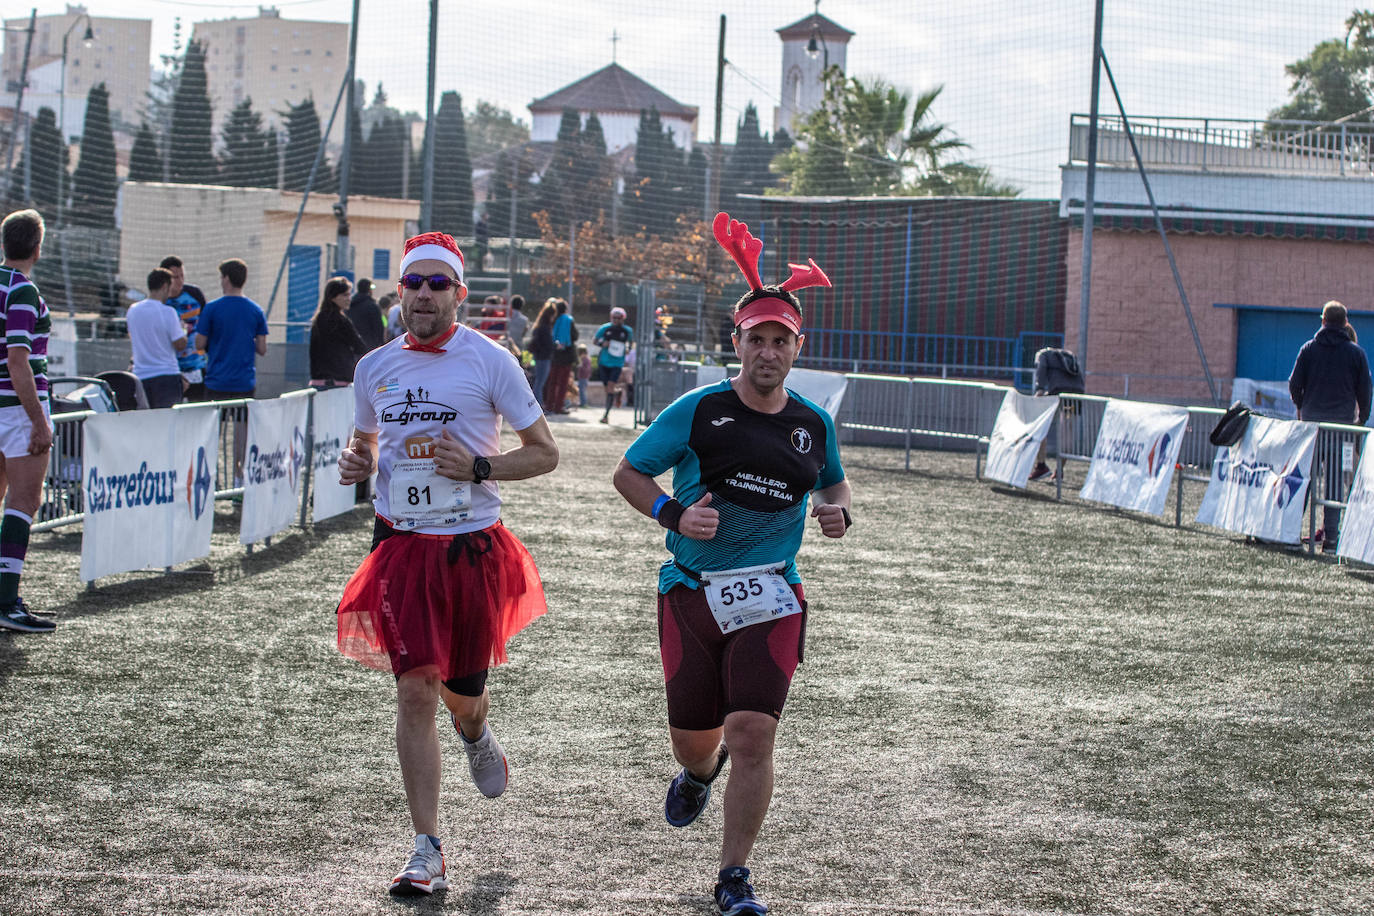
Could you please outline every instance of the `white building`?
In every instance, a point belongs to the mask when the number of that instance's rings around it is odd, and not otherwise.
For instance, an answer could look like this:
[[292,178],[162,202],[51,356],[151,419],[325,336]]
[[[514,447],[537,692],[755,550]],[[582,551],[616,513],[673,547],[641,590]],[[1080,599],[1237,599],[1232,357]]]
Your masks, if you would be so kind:
[[820,76],[828,66],[838,67],[842,72],[846,70],[847,44],[854,33],[817,12],[776,31],[783,43],[783,55],[780,94],[781,104],[774,109],[773,133],[782,128],[795,135],[795,121],[821,106],[823,92]]
[[556,140],[563,109],[577,110],[584,125],[590,113],[595,112],[601,124],[610,154],[636,143],[641,111],[653,108],[658,111],[663,127],[671,131],[676,144],[689,154],[696,139],[698,108],[680,103],[616,63],[612,64],[529,104],[532,117],[531,140],[535,142],[552,142]]

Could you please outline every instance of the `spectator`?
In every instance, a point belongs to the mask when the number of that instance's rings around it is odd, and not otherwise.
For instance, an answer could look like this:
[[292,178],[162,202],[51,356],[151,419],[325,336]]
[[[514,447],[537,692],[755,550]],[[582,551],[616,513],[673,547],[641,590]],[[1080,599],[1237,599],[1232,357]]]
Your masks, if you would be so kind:
[[587,388],[592,372],[592,363],[586,345],[578,344],[576,348],[578,357],[576,376],[578,393],[578,406],[584,408],[588,406]]
[[372,296],[374,288],[371,279],[363,278],[357,282],[357,291],[350,302],[347,315],[368,351],[381,345],[387,339],[384,318],[378,303]]
[[542,403],[544,399],[544,390],[550,374],[551,362],[555,349],[552,332],[557,315],[556,299],[547,299],[537,317],[530,337],[529,348],[534,361],[534,375],[532,390]]
[[326,283],[321,304],[312,318],[309,348],[311,387],[328,388],[352,383],[356,362],[369,350],[345,311],[349,304],[351,285],[347,277],[335,276]]
[[[1070,350],[1055,348],[1042,348],[1036,355],[1033,383],[1035,396],[1057,395],[1065,393],[1084,393],[1085,386],[1079,365],[1074,354]],[[1044,480],[1051,482],[1055,480],[1055,472],[1050,469],[1047,463],[1048,450],[1052,444],[1057,448],[1057,422],[1052,424],[1046,436],[1039,445],[1035,466],[1027,479],[1031,481]],[[1061,408],[1068,414],[1072,408],[1061,402]],[[1073,410],[1077,409],[1077,402],[1073,402]]]
[[[1289,381],[1290,394],[1300,419],[1304,421],[1366,424],[1370,418],[1372,385],[1367,355],[1344,330],[1348,325],[1348,311],[1342,303],[1332,300],[1323,305],[1320,330],[1299,351]],[[1323,553],[1337,550],[1341,509],[1324,505],[1323,527],[1315,536],[1323,540]],[[1325,499],[1339,501],[1342,497],[1341,462],[1338,456],[1324,456]]]
[[525,302],[523,296],[516,294],[511,297],[508,315],[506,336],[509,340],[513,342],[517,351],[524,350],[524,337],[529,325],[529,319],[522,312]]
[[56,622],[30,612],[18,591],[34,516],[39,512],[53,438],[46,367],[47,345],[51,322],[49,311],[35,284],[29,278],[40,255],[45,223],[36,210],[28,209],[10,213],[0,224],[4,260],[0,270],[0,326],[6,341],[5,357],[0,365],[0,493],[5,495],[4,515],[0,525],[0,628],[21,632],[42,633],[54,631]]
[[[196,348],[207,352],[205,384],[207,398],[211,400],[233,400],[253,397],[256,389],[255,355],[265,355],[267,351],[267,325],[261,308],[252,300],[242,295],[247,276],[247,264],[240,259],[234,258],[220,262],[219,267],[222,296],[207,303],[200,316],[196,330]],[[235,486],[241,485],[243,459],[246,445],[246,409],[235,408],[234,452],[235,456]]]
[[477,329],[485,336],[498,342],[505,337],[507,327],[502,297],[494,295],[490,295],[485,298],[481,311],[481,317],[477,324]]
[[167,408],[180,402],[187,384],[179,368],[178,354],[186,349],[186,331],[176,309],[165,304],[174,282],[171,272],[164,268],[156,268],[147,275],[148,297],[130,306],[126,314],[126,325],[132,349],[132,372],[141,380],[150,409]]
[[206,354],[197,350],[192,344],[197,320],[206,302],[203,291],[196,285],[185,283],[183,261],[177,255],[167,255],[158,266],[169,271],[172,281],[166,304],[175,308],[183,324],[188,344],[178,355],[178,366],[187,384],[184,394],[186,401],[197,402],[206,400],[204,380],[204,371],[206,364]]
[[560,298],[553,300],[557,315],[552,328],[554,347],[548,380],[543,394],[545,412],[556,414],[564,414],[568,412],[565,405],[567,392],[576,358],[575,344],[577,337],[576,327],[567,302]]
[[399,296],[395,293],[386,293],[379,302],[379,309],[386,315],[387,321],[386,332],[388,341],[405,334],[405,328],[402,318]]

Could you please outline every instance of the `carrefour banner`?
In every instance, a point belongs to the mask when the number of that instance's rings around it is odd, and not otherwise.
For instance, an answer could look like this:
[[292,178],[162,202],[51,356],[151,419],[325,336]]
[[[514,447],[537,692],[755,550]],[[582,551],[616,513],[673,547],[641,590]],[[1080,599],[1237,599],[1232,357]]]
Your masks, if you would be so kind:
[[166,567],[209,555],[212,529],[215,453],[218,431],[218,411],[212,407],[96,414],[83,422],[83,453],[84,517],[80,576],[83,581],[130,570]]
[[1082,498],[1137,511],[1158,515],[1163,513],[1189,414],[1186,408],[1111,399],[1107,403],[1085,483],[1080,493]]
[[1212,475],[1196,520],[1201,523],[1271,541],[1295,544],[1299,542],[1318,426],[1314,423],[1273,419],[1256,415],[1251,417],[1241,441],[1232,447],[1219,449],[1213,465]]
[[996,418],[991,436],[984,476],[989,479],[1025,488],[1039,445],[1043,441],[1056,417],[1060,399],[1056,396],[1030,397],[1010,389],[1005,396]]
[[246,545],[262,540],[294,524],[300,510],[300,489],[306,457],[305,438],[309,391],[284,395],[274,400],[253,400],[248,405],[247,444],[243,468],[244,490],[241,521],[240,542]]
[[1370,438],[1366,437],[1365,445],[1347,502],[1347,507],[1343,514],[1337,547],[1337,555],[1374,565],[1374,460],[1371,456]]
[[312,474],[313,506],[312,519],[317,522],[351,510],[355,503],[355,489],[352,485],[344,486],[339,483],[338,459],[342,449],[348,442],[352,426],[354,403],[353,388],[344,387],[317,392],[313,400],[313,469]]

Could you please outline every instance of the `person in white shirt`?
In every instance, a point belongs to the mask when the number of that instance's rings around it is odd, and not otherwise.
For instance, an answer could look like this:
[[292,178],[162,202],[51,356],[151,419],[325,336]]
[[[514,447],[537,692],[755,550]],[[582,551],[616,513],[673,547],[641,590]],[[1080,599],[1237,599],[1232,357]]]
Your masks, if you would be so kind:
[[126,324],[132,347],[134,375],[140,379],[150,408],[166,408],[181,402],[184,390],[183,378],[176,357],[187,345],[186,333],[176,309],[166,304],[172,285],[172,273],[165,268],[156,268],[147,275],[148,297],[130,306],[126,315]]
[[[472,778],[483,796],[502,795],[509,779],[506,756],[488,725],[488,667],[506,661],[505,642],[547,609],[537,569],[525,546],[500,523],[501,496],[495,481],[524,479],[548,473],[557,466],[558,449],[522,368],[502,345],[455,321],[465,296],[462,255],[452,237],[432,231],[406,241],[398,286],[407,333],[364,355],[354,371],[355,433],[339,457],[340,484],[352,485],[378,474],[373,549],[346,586],[338,610],[338,647],[347,657],[395,675],[397,691],[397,751],[415,837],[413,855],[389,885],[394,895],[428,894],[448,886],[438,826],[441,755],[434,714],[442,698],[466,752]],[[521,445],[502,454],[499,437],[503,418],[516,431]]]

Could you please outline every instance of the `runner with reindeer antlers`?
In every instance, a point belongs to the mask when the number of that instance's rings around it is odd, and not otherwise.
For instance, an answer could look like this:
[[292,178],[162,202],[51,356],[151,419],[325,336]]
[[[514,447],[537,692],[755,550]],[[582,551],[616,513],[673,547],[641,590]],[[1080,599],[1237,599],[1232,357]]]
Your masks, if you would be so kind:
[[[732,342],[742,365],[739,375],[689,392],[668,406],[629,448],[613,476],[616,488],[632,506],[667,529],[666,546],[673,556],[659,571],[658,619],[672,749],[682,769],[668,787],[664,816],[675,827],[689,826],[705,809],[713,781],[732,760],[724,804],[724,830],[715,900],[721,914],[762,914],[769,908],[755,895],[746,863],[766,815],[773,789],[773,750],[776,731],[794,671],[802,659],[807,608],[795,562],[809,511],[826,537],[842,538],[850,525],[850,488],[841,466],[833,421],[823,409],[783,386],[803,343],[801,306],[793,291],[832,284],[816,264],[790,265],[792,275],[779,285],[763,286],[757,267],[763,244],[723,211],[713,221],[714,237],[738,264],[752,289],[735,304]],[[673,496],[664,493],[654,478],[673,468]]]

